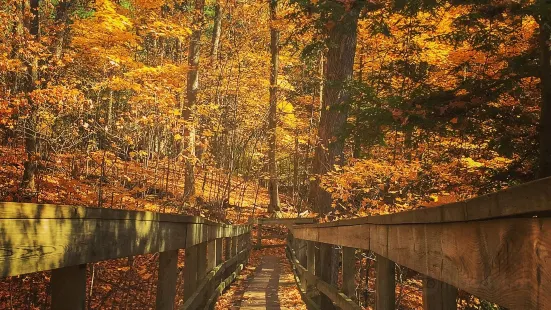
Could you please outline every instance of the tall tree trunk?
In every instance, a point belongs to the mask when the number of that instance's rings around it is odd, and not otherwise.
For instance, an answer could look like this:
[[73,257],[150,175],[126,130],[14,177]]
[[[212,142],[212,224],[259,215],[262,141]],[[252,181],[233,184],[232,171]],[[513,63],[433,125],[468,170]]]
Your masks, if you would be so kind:
[[[551,24],[548,11],[542,10],[539,28],[540,28],[539,39],[540,54],[541,104],[539,134],[540,152],[538,177],[541,178],[551,176],[551,73],[550,54]],[[545,7],[545,3],[541,5]]]
[[200,41],[203,23],[203,12],[205,0],[195,0],[195,14],[193,23],[194,29],[192,33],[190,43],[188,55],[188,60],[189,70],[187,76],[187,98],[185,105],[183,116],[188,127],[186,141],[186,153],[187,157],[186,162],[184,193],[184,200],[188,200],[195,195],[195,108],[199,86],[199,67],[200,45]]
[[[27,158],[24,164],[24,171],[21,186],[22,189],[26,189],[32,191],[36,190],[35,177],[37,166],[38,149],[37,126],[36,106],[33,102],[30,93],[35,89],[38,78],[38,61],[37,57],[33,57],[27,61],[27,70],[28,76],[26,80],[26,88],[27,98],[30,108],[30,116],[27,120],[27,124],[25,130],[25,150]],[[28,25],[29,32],[33,39],[38,41],[40,28],[39,19],[39,0],[30,0],[29,5],[31,16]]]
[[[359,118],[361,112],[360,107],[361,103],[356,103],[354,127],[353,146],[353,158],[357,159],[361,157],[361,132],[358,128],[360,123],[360,116]],[[363,47],[360,55],[359,59],[358,82],[359,80],[360,85],[363,84],[363,69],[364,65],[363,58]]]
[[270,176],[269,191],[270,201],[268,209],[268,213],[279,210],[278,177],[276,158],[276,150],[277,146],[276,142],[277,138],[276,134],[277,120],[277,83],[279,60],[279,30],[277,30],[274,24],[277,17],[277,0],[270,0],[270,11],[271,27],[270,31],[271,35],[270,47],[271,53],[270,95],[270,99],[268,127],[269,145],[268,158],[269,172]]
[[223,8],[221,7],[220,0],[218,0],[215,6],[214,26],[213,33],[211,51],[210,55],[212,59],[216,59],[218,56],[218,54],[222,25]]
[[299,189],[299,156],[300,158],[299,149],[299,132],[298,128],[295,128],[295,140],[293,164],[293,185],[292,194],[293,202],[299,201],[296,199]]
[[[312,174],[314,177],[310,182],[308,197],[308,201],[312,204],[316,203],[316,198],[318,194],[319,182],[318,175],[320,171],[319,162],[315,160],[315,150],[314,152],[314,156],[311,161],[312,169]],[[324,52],[322,51],[319,58],[319,82],[318,97],[319,105],[318,110],[321,116],[321,111],[323,104],[323,100],[325,68],[325,63]],[[313,118],[314,114],[314,107],[312,107],[312,111],[311,115],[310,126],[312,127]],[[318,139],[316,139],[313,145],[318,145]],[[320,119],[316,119],[316,124],[319,125]],[[313,209],[317,209],[315,205]]]
[[[344,105],[348,101],[350,93],[346,85],[352,78],[357,36],[357,27],[359,14],[363,1],[355,1],[349,10],[343,8],[344,16],[331,16],[335,25],[329,32],[326,70],[325,75],[325,83],[318,136],[319,143],[316,147],[314,166],[318,175],[322,175],[333,169],[334,165],[342,165],[343,152],[344,148],[343,130],[346,123],[348,112]],[[315,201],[315,206],[320,214],[326,214],[331,209],[331,194],[321,188],[318,178],[316,184],[318,192]]]
[[56,36],[55,44],[52,45],[53,53],[56,59],[61,59],[63,51],[63,47],[66,45],[65,42],[67,38],[69,29],[68,25],[69,21],[69,11],[71,4],[72,0],[60,0],[56,6],[55,21],[56,29],[55,38]]

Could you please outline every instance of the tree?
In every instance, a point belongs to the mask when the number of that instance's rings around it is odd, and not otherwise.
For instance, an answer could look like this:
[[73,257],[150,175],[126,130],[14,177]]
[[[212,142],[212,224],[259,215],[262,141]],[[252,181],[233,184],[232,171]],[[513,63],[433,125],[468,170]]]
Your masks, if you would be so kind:
[[210,55],[212,59],[216,59],[218,57],[218,53],[220,42],[221,33],[222,27],[223,7],[221,5],[221,1],[217,1],[215,5],[215,11],[213,31],[211,50]]
[[183,115],[187,128],[186,134],[187,136],[185,149],[187,157],[186,161],[184,193],[184,199],[187,200],[195,195],[195,137],[196,133],[195,122],[195,112],[197,101],[197,96],[199,89],[199,70],[200,44],[204,16],[203,13],[205,2],[204,0],[195,0],[195,9],[193,25],[194,28],[190,40],[188,55],[188,63],[189,67],[187,77],[187,95]]
[[[36,187],[35,182],[35,176],[37,168],[38,146],[36,123],[37,122],[36,115],[37,106],[33,101],[31,94],[36,88],[38,81],[39,83],[38,62],[38,57],[35,56],[30,59],[27,59],[27,70],[26,85],[25,89],[27,97],[30,113],[25,130],[25,150],[27,158],[24,164],[24,171],[21,186],[24,189],[34,191]],[[28,30],[34,43],[38,44],[39,41],[40,31],[39,0],[29,0],[30,10],[30,21],[28,24]]]
[[[324,90],[318,134],[318,143],[315,150],[313,170],[315,175],[322,175],[332,170],[336,166],[344,164],[344,132],[348,114],[346,104],[350,97],[348,86],[353,77],[353,71],[356,48],[358,17],[364,1],[356,1],[349,5],[342,4],[332,7],[326,23],[328,29],[327,38],[327,56],[324,83]],[[331,194],[324,189],[318,188],[318,194],[313,204],[320,214],[325,214],[330,211],[332,202]],[[316,179],[315,186],[320,187],[320,182]]]
[[279,31],[275,24],[277,17],[277,0],[270,0],[270,19],[271,23],[270,30],[271,71],[270,72],[270,99],[268,121],[268,137],[269,141],[268,160],[270,180],[269,181],[269,193],[270,201],[268,211],[270,214],[279,209],[278,177],[276,157],[277,143],[277,99],[279,56]]
[[540,116],[539,139],[540,146],[539,153],[539,166],[538,177],[542,178],[551,176],[551,63],[550,65],[551,57],[550,45],[551,35],[551,6],[547,1],[539,0],[539,9],[540,15],[535,17],[539,19],[539,32],[538,39],[540,54],[540,79],[541,97]]

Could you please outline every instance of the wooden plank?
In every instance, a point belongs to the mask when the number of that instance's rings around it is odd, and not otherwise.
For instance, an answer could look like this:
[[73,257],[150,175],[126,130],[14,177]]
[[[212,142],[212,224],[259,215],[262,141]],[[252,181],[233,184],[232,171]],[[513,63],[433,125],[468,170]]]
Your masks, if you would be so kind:
[[207,258],[206,256],[207,261],[206,270],[207,272],[211,270],[215,267],[217,266],[216,259],[216,239],[214,240],[208,241],[207,246]]
[[217,224],[200,217],[192,216],[184,216],[172,214],[157,213],[144,211],[134,211],[115,209],[62,205],[44,204],[5,202],[0,202],[0,219],[85,219],[89,220],[94,219],[126,220],[147,221],[157,221],[183,223],[191,223],[217,225]]
[[[324,281],[301,266],[296,257],[292,256],[291,259],[293,266],[297,271],[299,273],[299,277],[306,279],[307,282],[313,285],[325,296],[331,301],[331,306],[333,302],[338,308],[348,310],[348,309],[359,310],[363,309],[355,302],[343,293],[339,292],[337,288]],[[327,304],[322,304],[320,308],[321,309],[328,306]]]
[[231,257],[233,257],[239,252],[238,249],[238,237],[236,236],[231,238]]
[[197,286],[195,291],[185,302],[180,309],[200,309],[207,308],[208,302],[206,298],[210,296],[213,290],[209,289],[219,276],[220,276],[229,268],[235,264],[240,262],[244,260],[247,256],[249,249],[247,248],[242,251],[237,255],[212,269]]
[[301,265],[306,266],[307,266],[307,248],[306,241],[300,239],[296,239],[295,241],[297,244],[296,255],[298,260]]
[[157,310],[161,309],[172,310],[174,306],[174,302],[176,294],[176,288],[178,273],[177,262],[178,264],[178,250],[170,250],[172,251],[161,252],[159,256],[158,279],[157,284],[156,307]]
[[223,238],[218,238],[220,239],[216,239],[216,248],[215,246],[216,252],[216,256],[215,254],[216,260],[216,266],[220,265],[223,261],[223,256],[222,258],[223,252]]
[[[551,209],[551,177],[548,177],[516,186],[493,193],[462,201],[431,208],[413,210],[394,214],[353,219],[320,224],[303,224],[294,226],[305,228],[311,227],[319,228],[323,227],[348,226],[363,224],[376,224],[380,225],[401,224],[415,224],[446,223],[477,220],[486,220],[505,217],[537,215],[547,215]],[[304,239],[302,234],[299,238]]]
[[198,261],[198,245],[186,248],[185,252],[184,273],[184,290],[183,294],[184,298],[184,301],[187,301],[194,293],[197,287],[198,275],[197,265]]
[[[314,310],[319,310],[319,306],[315,302],[310,296],[308,289],[305,285],[306,281],[306,277],[300,277],[299,273],[295,264],[291,264],[296,285],[299,289],[302,299],[306,305],[307,309],[311,310],[316,309]],[[289,261],[293,262],[292,254],[288,248],[286,248],[286,253]],[[305,266],[302,263],[301,266]],[[297,261],[298,263],[298,258]]]
[[[250,247],[247,248],[229,261],[223,263],[225,266],[217,274],[217,276],[225,274],[225,271],[232,266],[236,266],[234,271],[224,279],[217,286],[212,294],[208,300],[205,304],[205,308],[209,308],[213,304],[215,300],[235,279],[244,268],[244,264],[240,264],[238,263],[247,260],[250,251]],[[196,308],[190,307],[189,309],[198,309]]]
[[89,220],[73,219],[44,219],[38,220],[13,219],[0,221],[0,277],[10,276],[77,265],[111,259],[143,254],[168,251],[186,247],[186,228],[188,224],[165,222],[126,220],[109,220],[93,219]]
[[[320,243],[319,246],[320,257],[319,261],[320,269],[321,273],[319,275],[320,279],[329,285],[332,281],[333,276],[331,267],[333,262],[334,257],[333,252],[333,245],[328,244],[324,243]],[[331,310],[336,309],[332,302],[331,296],[328,296],[322,293],[320,307],[323,310]],[[318,264],[318,261],[315,262]]]
[[380,255],[376,255],[376,310],[395,310],[395,263],[392,261]]
[[313,274],[315,274],[315,261],[316,257],[315,252],[315,245],[313,241],[307,241],[307,264],[306,266],[307,270]]
[[232,257],[231,252],[231,248],[232,244],[231,239],[233,238],[227,237],[229,238],[224,238],[224,260],[228,260]]
[[204,242],[197,245],[197,281],[199,281],[203,279],[206,275],[207,271],[207,242]]
[[[551,292],[551,267],[549,263],[551,250],[551,218],[504,218],[492,220],[451,223],[384,225],[375,225],[363,224],[370,226],[370,241],[367,245],[366,240],[354,239],[355,244],[347,241],[346,246],[375,251],[378,255],[383,255],[397,263],[468,292],[476,296],[512,309],[542,309],[551,308],[551,295],[544,292]],[[296,236],[305,234],[315,228],[299,228],[295,226],[293,230]],[[342,246],[347,235],[341,235],[339,240]]]
[[354,248],[346,247],[342,247],[342,277],[343,281],[342,286],[342,292],[348,296],[352,299],[355,295],[356,286],[355,282],[356,270],[356,257]]
[[423,281],[423,310],[457,310],[457,298],[458,290],[454,287],[450,285],[440,281],[424,276]]
[[86,297],[86,264],[73,266],[52,270],[51,281],[51,299],[52,297],[51,308],[54,310],[72,310],[85,309]]

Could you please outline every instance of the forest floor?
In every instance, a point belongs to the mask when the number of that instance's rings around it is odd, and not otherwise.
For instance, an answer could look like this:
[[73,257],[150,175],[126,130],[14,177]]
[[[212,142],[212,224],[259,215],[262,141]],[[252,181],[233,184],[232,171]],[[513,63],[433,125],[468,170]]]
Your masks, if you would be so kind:
[[[172,213],[201,216],[226,223],[246,223],[249,217],[267,217],[268,192],[256,183],[244,181],[243,177],[232,177],[229,203],[220,203],[222,189],[227,183],[227,174],[219,170],[206,170],[198,169],[196,206],[182,205],[183,173],[179,163],[170,162],[165,159],[146,162],[122,161],[112,154],[99,151],[88,154],[60,154],[45,161],[37,179],[37,191],[29,198],[20,196],[19,185],[23,170],[23,149],[0,146],[0,201],[30,201],[34,202]],[[154,309],[156,291],[158,254],[149,254],[88,264],[87,309]],[[268,275],[262,273],[269,267],[258,269],[262,264],[275,265],[279,268],[279,285],[270,294],[273,305],[277,301],[282,309],[305,309],[284,251],[284,240],[268,239],[262,242],[268,245],[279,244],[283,246],[251,251],[249,264],[229,289],[217,302],[217,309],[235,309],[255,298],[247,288],[263,287],[267,285],[263,279]],[[49,284],[50,272],[42,272],[0,279],[0,309],[46,309],[50,303]],[[407,270],[401,270],[396,293],[401,303],[400,309],[419,309],[422,304],[420,289],[421,281],[417,275],[409,275]],[[373,304],[374,281],[375,277],[372,259],[365,252],[359,254],[357,285],[365,289],[356,293],[362,304]],[[286,202],[291,200],[282,194],[282,211],[278,213],[278,217],[297,217],[298,211]],[[179,256],[178,268],[182,271],[185,253],[181,250]],[[177,288],[177,296],[183,296],[183,287],[180,275]],[[174,301],[177,306],[183,304],[183,300],[179,297]],[[284,228],[275,228],[276,233],[285,234]],[[462,309],[479,309],[462,304]],[[254,230],[251,238],[256,239]]]
[[[18,186],[23,172],[24,149],[0,146],[0,201],[19,201],[158,212],[200,216],[228,223],[246,223],[250,217],[267,217],[268,195],[266,189],[256,183],[246,181],[241,177],[232,177],[230,199],[225,202],[221,199],[223,190],[227,183],[227,174],[217,170],[198,169],[197,192],[194,205],[183,204],[183,165],[164,159],[150,162],[124,161],[110,153],[98,151],[87,154],[58,154],[41,163],[42,167],[37,176],[37,191],[29,195],[22,196]],[[89,297],[87,309],[109,309],[113,308],[154,309],[156,287],[158,254],[150,254],[89,264],[87,292]],[[42,272],[0,279],[0,309],[46,309],[50,302],[48,293],[50,272]],[[293,286],[281,288],[281,301],[297,299],[298,290]],[[297,213],[293,207],[284,203],[278,217],[296,217]],[[254,269],[263,252],[253,251],[248,268]],[[182,271],[185,251],[180,251],[178,267]],[[275,249],[270,252],[283,260],[286,256]],[[182,296],[183,285],[180,280],[177,287],[178,295]],[[184,301],[177,299],[175,304],[180,305]],[[287,267],[283,267],[281,271],[288,271]],[[233,284],[232,290],[239,285]]]

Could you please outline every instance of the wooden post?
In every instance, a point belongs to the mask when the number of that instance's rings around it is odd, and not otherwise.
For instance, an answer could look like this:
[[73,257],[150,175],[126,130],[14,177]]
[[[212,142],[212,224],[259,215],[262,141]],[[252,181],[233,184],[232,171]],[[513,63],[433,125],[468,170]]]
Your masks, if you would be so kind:
[[308,266],[307,265],[307,255],[306,250],[307,252],[306,245],[306,240],[296,239],[297,245],[297,251],[296,249],[297,258],[300,264],[304,267]]
[[[319,260],[316,260],[316,265],[319,264],[320,270],[319,276],[322,280],[331,285],[333,284],[332,277],[333,279],[332,271],[333,249],[333,245],[324,243],[319,243]],[[331,299],[322,293],[321,295],[320,308],[322,310],[331,310],[336,309]]]
[[58,310],[85,309],[86,293],[86,264],[79,265],[61,268],[52,270],[51,279],[51,305],[53,310]]
[[395,310],[395,263],[392,261],[380,255],[376,255],[376,310]]
[[231,257],[234,257],[238,252],[238,236],[235,236],[231,238]]
[[223,252],[222,253],[223,247],[223,238],[219,238],[215,240],[216,245],[215,249],[216,249],[215,259],[216,257],[216,261],[215,265],[217,266],[220,265],[223,261],[223,256],[222,258]]
[[161,252],[159,255],[158,280],[157,284],[156,309],[163,309],[172,310],[174,306],[174,301],[176,293],[176,288],[178,272],[177,264],[178,260],[178,250],[170,250],[172,251]]
[[[306,258],[307,260],[306,251],[306,245],[304,240],[299,239],[295,239],[298,245],[297,248],[296,253],[297,259],[302,267],[306,267],[307,263]],[[304,276],[301,280],[300,278],[300,284],[303,290],[307,290],[307,284]]]
[[[316,254],[315,243],[312,241],[306,241],[307,245],[307,261],[306,268],[310,273],[315,274],[315,265],[316,257],[315,252]],[[306,291],[309,295],[310,294],[314,291],[314,283],[310,283],[306,280]]]
[[342,276],[343,280],[342,287],[342,292],[349,297],[355,299],[355,294],[356,284],[355,286],[356,264],[355,249],[348,247],[342,247]]
[[191,297],[195,290],[198,283],[197,271],[198,249],[198,245],[195,245],[185,249],[184,277],[184,290],[183,294],[184,298],[184,302]]
[[424,276],[423,283],[423,310],[453,310],[457,309],[457,289],[451,285],[426,276]]
[[262,226],[259,222],[257,225],[257,237],[256,248],[261,248],[262,244],[261,239],[262,241]]
[[224,246],[224,260],[228,260],[232,257],[231,253],[232,241],[231,243],[232,239],[231,237],[228,237],[224,238],[224,240],[225,245]]
[[210,272],[215,266],[216,268],[216,239],[207,242],[207,261],[206,272]]
[[207,242],[203,242],[197,245],[197,282],[201,283],[201,281],[205,276],[207,272]]

